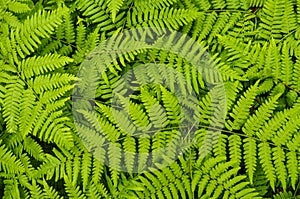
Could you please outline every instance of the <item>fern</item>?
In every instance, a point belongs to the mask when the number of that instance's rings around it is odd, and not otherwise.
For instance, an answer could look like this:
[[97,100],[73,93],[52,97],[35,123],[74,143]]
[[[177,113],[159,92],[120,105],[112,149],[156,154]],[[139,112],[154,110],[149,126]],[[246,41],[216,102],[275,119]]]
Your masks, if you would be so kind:
[[7,198],[223,198],[299,198],[299,151],[300,143],[299,56],[299,0],[133,0],[59,0],[43,1],[21,0],[0,0],[0,198]]
[[[143,10],[138,9],[140,8],[134,8],[131,14],[132,15],[128,15],[127,22],[127,26],[130,27],[141,27],[139,26],[145,27],[150,26],[158,28],[178,29],[181,26],[191,21],[196,17],[198,13],[197,12],[193,10],[189,10],[169,8],[162,8],[160,12],[158,12],[158,10],[154,8],[150,8]],[[146,18],[142,18],[138,17],[141,11]]]
[[[51,13],[44,12],[40,14],[36,14],[24,21],[23,26],[25,28],[21,28],[17,27],[15,31],[13,31],[11,35],[11,39],[12,43],[11,44],[16,50],[21,57],[24,58],[25,56],[30,54],[30,51],[33,52],[35,47],[36,49],[41,42],[39,38],[38,37],[46,38],[50,36],[51,33],[53,33],[54,28],[58,26],[62,21],[61,20],[61,16],[68,11],[67,10],[66,8],[61,8],[57,10],[50,14]],[[20,44],[18,45],[14,44],[16,43]]]

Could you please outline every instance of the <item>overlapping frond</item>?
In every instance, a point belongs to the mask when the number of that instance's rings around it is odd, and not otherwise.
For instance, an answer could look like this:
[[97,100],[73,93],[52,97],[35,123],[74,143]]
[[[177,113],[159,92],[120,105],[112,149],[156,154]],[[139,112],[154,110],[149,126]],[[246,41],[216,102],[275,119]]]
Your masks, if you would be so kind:
[[22,0],[0,0],[0,197],[7,198],[208,198],[250,198],[299,198],[300,112],[300,45],[299,16],[300,0],[95,0],[58,0],[44,1]]

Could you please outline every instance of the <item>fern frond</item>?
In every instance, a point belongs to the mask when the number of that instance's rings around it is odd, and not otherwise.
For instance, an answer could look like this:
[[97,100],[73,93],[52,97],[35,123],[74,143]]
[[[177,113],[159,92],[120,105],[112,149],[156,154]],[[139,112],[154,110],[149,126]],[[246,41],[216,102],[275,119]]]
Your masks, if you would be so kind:
[[24,140],[24,145],[23,143],[24,150],[32,156],[37,160],[42,161],[45,159],[45,154],[42,148],[39,143],[38,143],[30,137],[26,137]]
[[240,129],[249,116],[249,110],[252,105],[257,94],[256,94],[258,90],[258,82],[255,83],[257,84],[255,84],[248,89],[244,94],[244,96],[240,97],[240,98],[237,103],[233,108],[230,114],[229,115],[234,119],[233,121],[229,120],[227,120],[225,124],[227,128],[232,129]]
[[[235,176],[240,168],[234,167],[227,171],[227,169],[236,163],[231,161],[229,162],[224,162],[225,157],[220,156],[219,158],[210,158],[203,164],[202,169],[202,176],[200,182],[198,182],[198,192],[199,196],[206,198],[211,198],[209,197],[218,198],[220,197],[225,198],[229,198],[233,197],[240,198],[260,198],[255,190],[255,189],[248,187],[249,182],[244,181],[246,176],[239,175]],[[217,186],[221,184],[224,186]]]
[[146,131],[150,129],[151,129],[151,124],[148,116],[144,111],[143,106],[135,103],[131,101],[129,103],[129,113],[132,118],[133,121],[136,125],[138,129],[138,130],[142,131]]
[[75,32],[74,27],[72,23],[73,22],[72,18],[71,13],[67,13],[63,18],[64,18],[64,21],[62,25],[63,25],[64,29],[64,37],[66,40],[68,44],[73,43],[75,40]]
[[[141,10],[138,8],[134,8],[133,10],[127,18],[127,26],[130,27],[138,27],[140,26],[145,27],[166,28],[172,30],[176,30],[181,26],[182,26],[195,19],[198,14],[195,10],[190,10],[171,8],[162,8],[158,13],[158,10],[154,8],[147,8],[143,10]],[[145,16],[143,18],[139,17],[140,15]],[[143,14],[141,15],[141,11]]]
[[80,0],[51,0],[47,1],[25,0],[0,0],[0,197],[7,198],[146,198],[203,198],[227,199],[295,198],[299,197],[300,100],[299,96],[300,84],[300,58],[299,0]]
[[128,114],[121,110],[122,111],[119,111],[115,109],[112,110],[114,116],[115,116],[116,125],[122,132],[126,132],[127,134],[131,136],[135,135],[137,130],[136,131],[136,127],[134,124],[133,125],[131,120],[128,115]]
[[260,143],[258,146],[258,151],[259,151],[258,155],[259,155],[260,162],[268,180],[269,180],[271,186],[273,190],[275,189],[275,185],[276,179],[275,169],[272,161],[271,146],[270,148],[269,144],[264,142],[265,143]]
[[226,149],[228,136],[224,134],[221,134],[217,144],[214,146],[214,150],[213,151],[215,156],[217,157],[226,156],[227,154]]
[[73,185],[72,180],[71,182],[70,176],[65,176],[64,179],[65,183],[66,191],[68,195],[68,197],[72,198],[85,199],[86,199],[86,197],[82,192],[78,186],[77,187]]
[[150,120],[154,127],[160,129],[160,128],[164,128],[169,122],[167,118],[167,114],[165,110],[163,108],[158,102],[146,89],[142,89],[141,92],[141,96],[142,102],[143,102],[150,119]]
[[257,133],[258,137],[263,140],[268,140],[272,139],[275,134],[275,132],[279,130],[279,128],[285,124],[287,122],[288,118],[292,116],[292,112],[294,111],[287,111],[289,110],[282,112],[277,112],[273,117],[273,118],[268,121],[268,123],[263,126],[262,129],[259,130],[259,133]]
[[[51,155],[47,154],[46,153],[46,157],[42,164],[38,166],[38,167],[34,172],[33,174],[32,174],[35,179],[40,178],[44,176],[46,180],[50,180],[54,175],[54,171],[56,170],[59,171],[61,165],[63,165],[64,161],[62,161],[59,159]],[[58,172],[56,172],[56,176],[55,179],[57,180],[61,178],[62,178],[62,174]]]
[[[50,112],[56,106],[62,105],[59,102],[53,105],[46,106],[46,111],[44,112],[40,115],[40,119],[38,123],[34,126],[31,133],[35,136],[37,136],[42,140],[49,142],[53,142],[59,145],[59,146],[63,146],[68,148],[73,146],[73,136],[71,131],[70,128],[66,125],[64,125],[70,121],[69,118],[65,117],[62,116],[62,111]],[[49,128],[46,128],[46,126],[41,126],[43,125],[48,125]],[[36,114],[35,119],[37,116]]]
[[273,148],[273,157],[276,173],[281,183],[284,190],[286,189],[287,183],[286,185],[287,177],[287,172],[285,164],[285,153],[281,147],[277,147]]
[[18,188],[19,183],[18,183],[16,179],[5,179],[4,182],[4,189],[3,198],[7,199],[10,198],[20,198],[20,192]]
[[297,15],[295,15],[294,8],[295,3],[292,1],[285,1],[284,13],[284,15],[282,19],[282,32],[285,33],[289,33],[293,31],[297,28]]
[[242,129],[243,132],[248,135],[254,135],[256,131],[258,131],[265,121],[267,121],[276,107],[279,96],[274,96],[276,97],[272,98],[260,106],[256,112],[255,111],[255,115],[253,115],[247,120]]
[[84,192],[86,190],[89,183],[89,177],[91,172],[92,162],[92,158],[90,154],[91,153],[83,153],[82,158],[81,171],[81,175],[83,183],[83,188]]
[[53,187],[49,186],[45,179],[43,179],[42,183],[39,184],[42,184],[44,188],[43,191],[43,196],[47,198],[54,199],[59,199],[64,198],[58,194],[58,193]]
[[29,188],[31,197],[34,198],[38,198],[42,195],[42,191],[40,186],[39,185],[36,181],[37,180],[33,180],[31,186]]
[[230,62],[235,61],[237,61],[232,64],[237,65],[234,63],[238,63],[237,67],[243,68],[247,68],[248,67],[252,64],[254,64],[260,61],[260,56],[262,53],[261,45],[260,44],[256,44],[254,45],[250,42],[246,43],[242,42],[238,39],[230,36],[218,36],[218,38],[219,42],[223,45],[228,52],[226,57]]
[[272,196],[274,197],[272,198],[276,199],[280,199],[293,198],[294,197],[292,192],[288,191],[290,192],[282,192]]
[[30,78],[36,75],[36,76],[53,71],[64,66],[72,61],[73,60],[68,57],[64,56],[61,56],[57,54],[47,54],[49,55],[41,56],[35,56],[22,60],[22,61],[18,67],[19,71],[22,71],[22,75],[26,78]]
[[291,140],[293,135],[296,133],[299,128],[299,124],[298,126],[297,121],[299,121],[299,118],[297,117],[290,117],[289,120],[291,120],[287,122],[281,127],[283,128],[278,130],[276,135],[273,137],[272,141],[278,145],[285,145],[289,139],[290,140]]
[[71,82],[77,79],[72,75],[68,74],[61,74],[57,73],[53,75],[42,75],[38,76],[31,82],[29,84],[35,92],[35,93],[39,94],[43,93],[43,94],[52,90],[52,91],[57,89],[59,88],[63,88]]
[[117,143],[110,143],[108,147],[108,154],[110,169],[111,179],[113,183],[113,186],[117,186],[120,173],[121,163],[122,152],[121,151],[121,145]]
[[217,9],[224,9],[226,6],[226,1],[222,0],[212,0],[213,7]]
[[25,170],[25,169],[20,160],[18,160],[16,156],[9,150],[4,146],[6,145],[2,145],[0,148],[1,149],[0,152],[0,171],[4,172],[8,174],[20,174],[24,172]]
[[135,0],[134,1],[133,0],[135,7],[144,8],[150,8],[152,7],[157,8],[161,8],[168,7],[172,5],[178,1],[176,0],[149,0],[145,1],[141,0]]
[[123,1],[121,0],[113,1],[115,0],[106,1],[92,0],[94,1],[84,0],[78,0],[77,2],[76,0],[77,9],[81,11],[83,16],[87,17],[89,22],[94,23],[92,24],[97,24],[97,26],[100,30],[109,32],[114,30],[116,27],[121,26],[121,25],[125,19],[124,15],[125,13],[124,12],[118,13],[122,5]]
[[256,139],[250,138],[246,138],[244,141],[244,146],[243,144],[244,150],[244,159],[245,165],[249,178],[251,184],[253,184],[253,180],[254,174],[256,170],[257,162],[257,144],[255,140]]
[[22,91],[24,86],[24,82],[19,79],[12,77],[13,78],[9,80],[10,84],[8,84],[4,87],[6,87],[6,92],[4,96],[3,107],[3,115],[7,124],[7,128],[10,133],[16,133],[18,129],[19,118],[20,116],[19,108],[18,104],[20,103],[23,91]]
[[144,186],[144,191],[142,191],[148,195],[148,197],[161,197],[174,198],[178,198],[179,194],[182,198],[188,198],[189,196],[192,197],[189,188],[190,183],[188,177],[189,176],[184,175],[184,173],[182,169],[179,164],[174,162],[170,166],[166,167],[165,167],[161,170],[162,171],[158,170],[153,171],[153,174],[149,173],[145,173],[144,175],[139,177],[139,179],[142,183]]
[[134,138],[130,136],[126,136],[123,143],[123,146],[125,150],[125,153],[124,158],[126,171],[132,172],[135,170],[133,170],[136,163],[135,164],[136,148],[136,142]]
[[4,22],[8,25],[13,27],[17,27],[21,25],[21,23],[17,17],[17,15],[16,17],[13,13],[9,12],[2,8],[0,8],[1,18],[0,16],[0,21],[4,23]]
[[[11,34],[12,45],[17,51],[21,58],[25,58],[25,56],[30,54],[36,50],[33,50],[39,46],[37,45],[42,43],[39,38],[48,38],[54,32],[54,28],[58,26],[62,21],[62,16],[69,10],[65,7],[63,8],[59,8],[52,12],[42,12],[40,11],[35,13],[32,17],[25,20],[22,26],[16,28]],[[18,45],[14,44],[18,42]]]
[[226,91],[226,95],[227,111],[228,111],[232,109],[236,99],[239,91],[241,90],[242,86],[238,81],[234,81],[236,82],[227,82],[223,83],[225,84],[224,86]]
[[85,41],[87,30],[86,31],[86,26],[81,22],[77,25],[76,32],[76,44],[77,48],[82,49],[80,48],[84,48]]
[[138,171],[142,171],[142,170],[146,169],[148,158],[149,158],[147,154],[151,151],[150,150],[151,146],[151,141],[149,137],[147,136],[141,136],[138,140],[138,150],[139,154],[145,154],[147,155],[138,155]]
[[181,114],[180,105],[178,101],[178,98],[177,100],[173,94],[163,87],[161,87],[162,95],[162,100],[166,109],[169,120],[171,120],[170,123],[171,124],[180,124],[181,120]]
[[278,39],[281,38],[281,33],[287,33],[296,28],[295,23],[296,25],[296,18],[293,11],[293,6],[291,1],[287,1],[267,0],[264,4],[263,6],[262,13],[260,17],[262,23],[258,24],[260,25],[260,37],[261,37],[268,40],[272,38]]
[[242,144],[240,136],[235,135],[231,135],[228,140],[229,142],[229,154],[230,160],[236,162],[236,165],[234,166],[239,166],[240,164],[242,155],[241,154],[241,144]]
[[108,6],[109,10],[111,13],[112,22],[114,23],[116,19],[116,16],[122,6],[124,2],[124,0],[109,0],[108,2]]
[[291,85],[294,89],[299,90],[300,90],[300,81],[299,77],[300,71],[300,62],[298,58],[296,62],[297,63],[295,63],[293,71],[294,71],[292,79],[292,85]]
[[[193,37],[200,41],[207,37],[212,29],[214,24],[216,23],[217,17],[218,16],[216,12],[213,12],[205,15],[205,19],[202,17],[197,20],[201,20],[202,21],[196,22],[200,24],[199,25],[193,32]],[[200,26],[201,23],[202,26]],[[201,14],[200,16],[202,16]],[[199,33],[199,37],[198,35]]]
[[31,10],[28,4],[22,2],[14,1],[8,0],[10,1],[6,1],[4,7],[5,8],[12,12],[17,13],[25,13],[30,11]]
[[221,12],[218,17],[217,21],[213,25],[213,27],[209,34],[209,38],[208,36],[207,41],[210,44],[213,39],[214,38],[215,38],[217,34],[221,32],[221,29],[222,31],[227,24],[228,26],[229,18],[231,18],[231,14],[228,12]]
[[273,77],[275,82],[277,83],[280,76],[280,60],[279,51],[277,47],[274,39],[273,38],[270,42],[266,55],[264,68],[263,71],[263,75],[266,77],[268,77],[271,73]]
[[93,165],[92,170],[92,182],[97,185],[98,189],[99,190],[104,193],[107,191],[101,183],[102,175],[104,171],[104,167],[103,162],[99,162],[103,160],[99,159],[99,156],[94,156],[97,157],[92,159],[93,161],[92,160]]

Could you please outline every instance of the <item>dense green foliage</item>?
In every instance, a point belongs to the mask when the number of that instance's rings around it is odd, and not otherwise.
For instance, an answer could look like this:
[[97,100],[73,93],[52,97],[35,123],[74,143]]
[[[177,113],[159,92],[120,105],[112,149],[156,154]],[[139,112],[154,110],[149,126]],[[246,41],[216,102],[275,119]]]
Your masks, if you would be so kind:
[[[300,198],[300,97],[300,0],[74,0],[0,0],[0,197],[5,198],[180,198]],[[79,90],[89,90],[90,84],[77,88],[74,83],[82,81],[77,75],[84,61],[94,52],[93,59],[97,60],[97,46],[116,34],[131,30],[143,27],[161,28],[145,33],[149,38],[159,38],[153,43],[135,43],[125,35],[111,44],[116,51],[108,54],[110,60],[113,56],[113,62],[107,63],[105,59],[96,63],[94,68],[82,71],[91,83],[97,87],[94,99],[74,111],[73,102]],[[170,37],[167,43],[158,40],[166,34],[164,28],[180,32],[196,41],[211,56],[200,70],[196,70],[195,65],[185,57],[202,59],[205,54],[199,49],[191,53],[190,43]],[[126,89],[133,89],[129,101],[119,96],[116,102],[119,108],[114,106],[114,90],[123,91],[124,82],[132,77],[125,71],[134,71],[140,78],[128,84]],[[176,146],[185,145],[191,129],[197,129],[191,143],[181,155]],[[181,122],[193,110],[195,117],[186,119],[197,121],[191,126]],[[156,68],[146,70],[137,66],[156,62]],[[167,47],[184,52],[186,57],[167,51]],[[162,156],[156,156],[155,152],[169,145]],[[100,78],[97,72],[99,63],[105,66]],[[145,165],[150,166],[146,172],[134,172],[134,167],[141,171]],[[136,49],[117,51],[133,45],[141,45]],[[217,104],[227,110],[223,119],[221,109]],[[177,90],[182,94],[179,98],[173,93]],[[138,156],[133,154],[149,154],[153,152],[151,156]],[[120,150],[131,152],[124,156]],[[165,48],[150,48],[154,45]],[[177,73],[168,72],[168,67]],[[164,79],[167,85],[159,84]],[[135,135],[137,131],[143,135]]]

